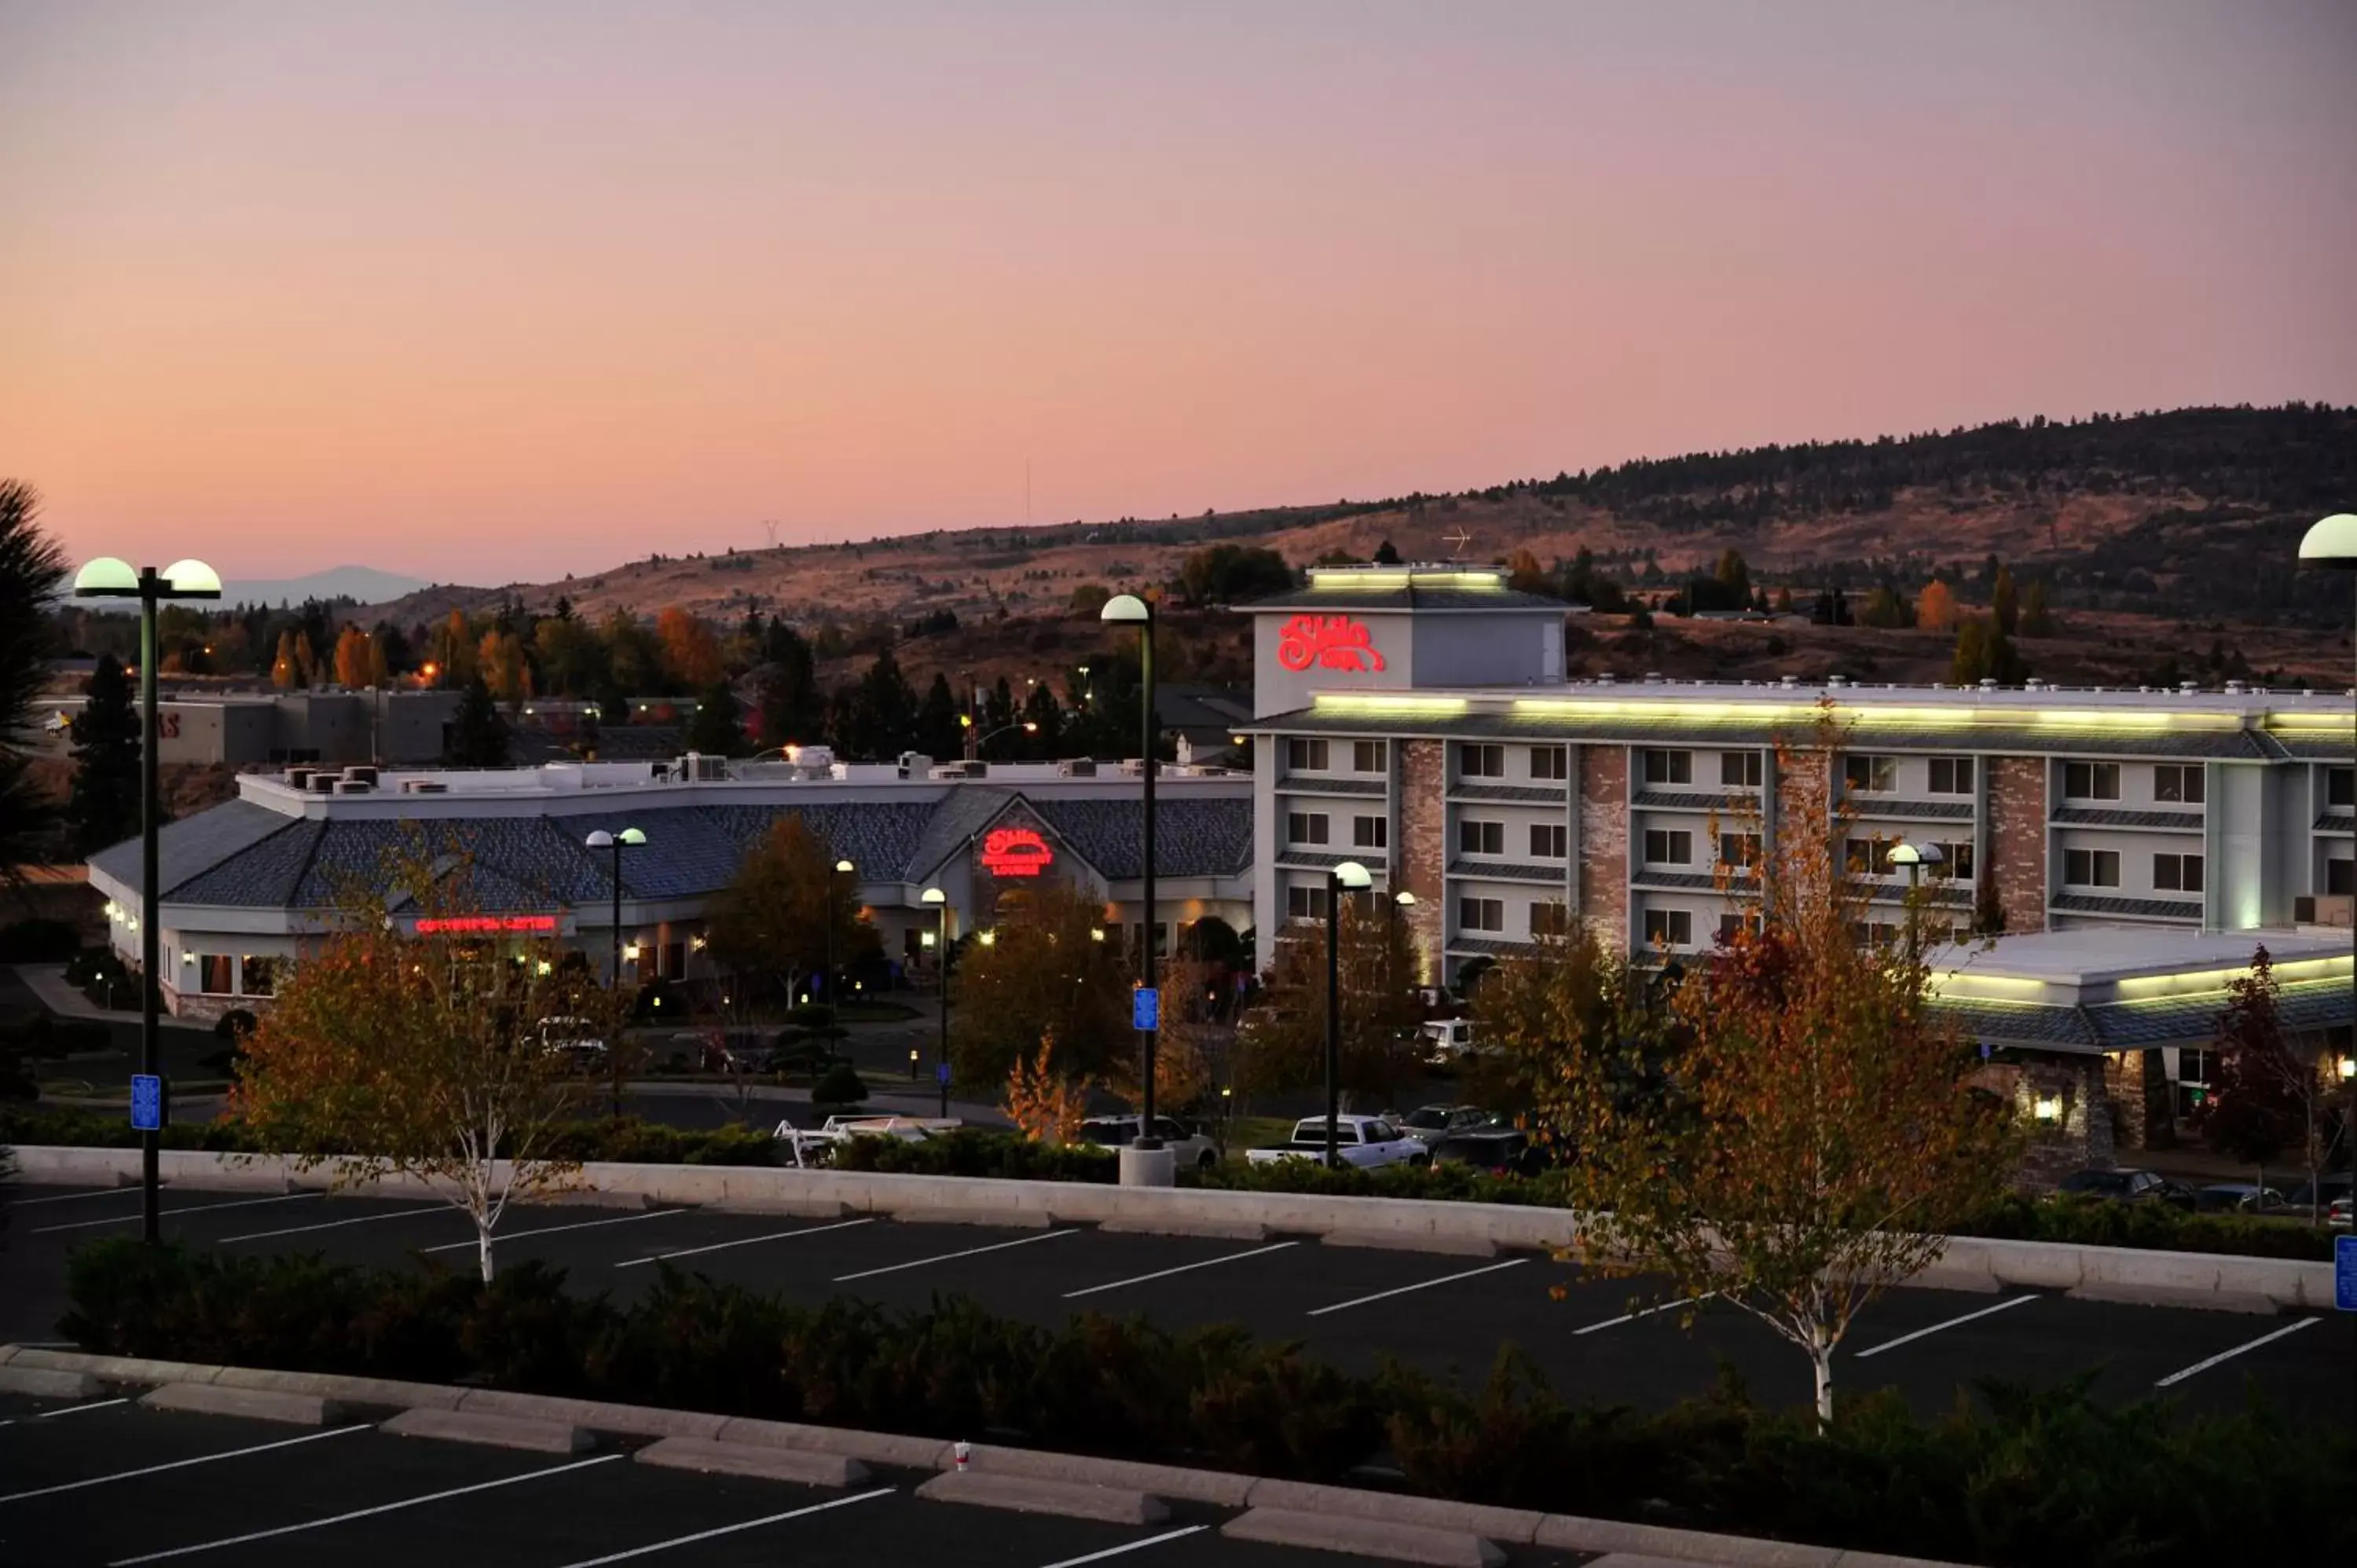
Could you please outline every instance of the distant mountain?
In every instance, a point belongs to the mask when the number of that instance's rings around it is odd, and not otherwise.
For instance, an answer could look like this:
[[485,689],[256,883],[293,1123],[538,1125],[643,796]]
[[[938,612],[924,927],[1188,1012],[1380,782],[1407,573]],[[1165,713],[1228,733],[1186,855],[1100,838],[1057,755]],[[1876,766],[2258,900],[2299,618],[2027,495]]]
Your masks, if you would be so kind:
[[349,598],[368,606],[398,599],[429,586],[425,580],[361,565],[335,566],[298,577],[272,580],[227,579],[222,585],[224,604],[298,605],[307,599]]

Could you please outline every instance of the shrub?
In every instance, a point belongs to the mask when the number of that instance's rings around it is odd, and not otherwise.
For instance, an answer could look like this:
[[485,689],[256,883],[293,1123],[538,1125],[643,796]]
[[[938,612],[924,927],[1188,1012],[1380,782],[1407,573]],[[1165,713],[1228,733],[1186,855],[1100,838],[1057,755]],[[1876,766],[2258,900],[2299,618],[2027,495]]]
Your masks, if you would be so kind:
[[123,961],[107,947],[82,948],[69,960],[65,972],[66,982],[79,988],[86,988],[93,983],[112,978],[121,980],[129,972]]
[[243,1008],[233,1008],[225,1012],[214,1026],[213,1032],[217,1039],[231,1042],[241,1042],[254,1032],[258,1022],[254,1014]]
[[2040,1391],[1986,1381],[1946,1415],[1922,1422],[1890,1392],[1849,1399],[1822,1432],[1809,1411],[1761,1411],[1731,1379],[1716,1396],[1655,1415],[1564,1402],[1523,1355],[1507,1347],[1476,1391],[1396,1364],[1360,1376],[1227,1326],[1172,1329],[1141,1320],[1078,1316],[1057,1328],[996,1316],[960,1297],[899,1311],[842,1296],[812,1306],[665,1268],[636,1303],[567,1292],[562,1272],[523,1262],[489,1283],[446,1269],[365,1271],[307,1256],[228,1257],[116,1238],[81,1248],[70,1260],[65,1334],[90,1351],[450,1382],[949,1437],[999,1432],[1045,1448],[1329,1481],[1388,1455],[1408,1491],[1442,1498],[2032,1568],[2162,1568],[2246,1561],[2342,1561],[2357,1545],[2345,1477],[2357,1468],[2357,1433],[2343,1424],[2296,1429],[2257,1407],[2227,1416],[2190,1416],[2169,1402],[2097,1404],[2084,1377]]
[[1018,1135],[963,1127],[947,1134],[914,1141],[880,1137],[855,1137],[836,1148],[832,1163],[836,1168],[863,1171],[1110,1184],[1117,1179],[1117,1155],[1093,1145],[1060,1145],[1037,1143]]
[[26,963],[71,962],[81,950],[78,931],[70,922],[47,918],[27,918],[0,927],[0,963]]
[[847,1061],[839,1061],[823,1070],[812,1091],[814,1104],[852,1105],[863,1102],[868,1091],[853,1065]]

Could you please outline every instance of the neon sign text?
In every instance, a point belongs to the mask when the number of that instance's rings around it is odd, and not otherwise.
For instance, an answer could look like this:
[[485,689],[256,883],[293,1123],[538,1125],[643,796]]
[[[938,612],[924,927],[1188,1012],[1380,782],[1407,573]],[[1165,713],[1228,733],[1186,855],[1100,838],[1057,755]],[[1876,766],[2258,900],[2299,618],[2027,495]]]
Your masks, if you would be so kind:
[[980,860],[985,869],[1000,877],[1036,877],[1055,860],[1052,851],[1037,830],[1016,827],[993,828],[984,838]]
[[1280,631],[1276,658],[1286,669],[1298,672],[1315,665],[1329,670],[1381,672],[1387,668],[1383,655],[1372,646],[1370,628],[1347,615],[1323,616],[1305,613],[1293,617]]
[[432,918],[419,918],[413,929],[420,934],[555,933],[558,918],[552,915],[515,915]]

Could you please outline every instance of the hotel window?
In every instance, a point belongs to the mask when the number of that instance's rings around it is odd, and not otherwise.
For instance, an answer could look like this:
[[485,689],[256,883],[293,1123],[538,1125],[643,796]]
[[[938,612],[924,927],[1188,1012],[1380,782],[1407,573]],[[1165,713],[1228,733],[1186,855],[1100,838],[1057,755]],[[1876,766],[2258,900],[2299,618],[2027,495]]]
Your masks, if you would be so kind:
[[1388,819],[1381,816],[1355,816],[1353,820],[1353,847],[1380,849],[1387,847]]
[[1329,841],[1329,817],[1326,813],[1296,811],[1287,813],[1287,835],[1289,843],[1295,844],[1326,844]]
[[232,955],[220,954],[198,955],[197,965],[199,993],[206,994],[228,995],[235,993],[234,977],[235,961]]
[[1288,771],[1298,772],[1306,771],[1321,772],[1328,768],[1329,743],[1322,738],[1289,737],[1286,742],[1286,763]]
[[1642,781],[1648,785],[1686,785],[1692,782],[1692,755],[1690,751],[1647,749],[1642,754]]
[[2117,800],[2120,797],[2119,766],[2115,763],[2069,762],[2064,765],[2064,794],[2067,799],[2106,800]]
[[2203,891],[2204,858],[2201,854],[2158,854],[2153,856],[2152,885],[2155,890],[2196,893]]
[[2206,770],[2201,765],[2160,765],[2154,768],[2154,799],[2157,802],[2174,803],[2203,803],[2206,797]]
[[1500,745],[1476,744],[1460,744],[1458,748],[1459,779],[1502,778],[1504,774],[1504,747]]
[[2197,1047],[2180,1047],[2179,1054],[2179,1076],[2175,1085],[2177,1095],[2177,1113],[2181,1118],[2192,1117],[2201,1111],[2207,1097],[2218,1056],[2214,1051]]
[[1879,835],[1867,837],[1848,837],[1845,846],[1845,871],[1854,875],[1887,875],[1896,874],[1888,858],[1889,852],[1897,841]]
[[1649,830],[1645,832],[1643,840],[1644,860],[1647,865],[1686,865],[1692,862],[1692,833],[1684,830]]
[[1740,934],[1759,935],[1762,928],[1761,916],[1727,912],[1718,916],[1717,939],[1721,944],[1730,943]]
[[1975,875],[1975,847],[1972,842],[1940,841],[1936,846],[1944,857],[1940,872],[1954,880],[1972,880]]
[[1534,937],[1558,937],[1567,934],[1570,929],[1569,906],[1559,900],[1532,902],[1528,907],[1530,934]]
[[278,968],[278,960],[267,956],[245,955],[242,961],[242,989],[243,994],[251,996],[269,996],[274,994]]
[[1383,771],[1386,764],[1384,742],[1361,740],[1353,742],[1352,761],[1353,771],[1361,773],[1378,773]]
[[1721,784],[1730,788],[1756,789],[1761,786],[1763,779],[1763,755],[1757,751],[1731,751],[1722,753],[1720,758]]
[[1974,759],[1970,757],[1933,757],[1929,764],[1929,792],[1934,794],[1964,795],[1971,793],[1973,789]]
[[1492,898],[1461,897],[1458,908],[1458,927],[1463,931],[1503,931],[1503,900]]
[[1567,779],[1567,747],[1556,746],[1533,746],[1531,753],[1531,775],[1534,779],[1560,781]]
[[1750,868],[1759,865],[1762,853],[1761,835],[1755,832],[1725,832],[1718,836],[1718,860],[1720,865],[1735,868]]
[[1852,755],[1844,758],[1844,778],[1846,789],[1852,792],[1882,793],[1894,791],[1898,789],[1897,758],[1889,756]]
[[1327,889],[1323,885],[1297,885],[1287,887],[1287,916],[1294,919],[1321,919],[1327,912]]
[[1564,859],[1567,857],[1567,825],[1560,823],[1535,823],[1530,825],[1528,833],[1529,852],[1532,857],[1539,859]]
[[2357,770],[2346,768],[2328,768],[2326,794],[2328,805],[2344,807],[2357,804]]
[[2326,865],[2325,892],[2327,896],[2346,897],[2357,892],[2357,875],[2352,875],[2352,867],[2357,867],[2357,864],[2346,857],[2329,858]]
[[2119,886],[2119,854],[2115,851],[2072,848],[2065,851],[2065,883],[2072,886],[2115,887]]
[[1899,935],[1899,929],[1895,923],[1882,922],[1852,921],[1849,925],[1850,936],[1860,946],[1888,947],[1895,944]]
[[1643,914],[1642,935],[1649,945],[1683,948],[1692,945],[1692,918],[1689,911],[1648,909]]
[[1504,854],[1504,825],[1502,822],[1472,820],[1459,822],[1458,846],[1459,854],[1495,856]]

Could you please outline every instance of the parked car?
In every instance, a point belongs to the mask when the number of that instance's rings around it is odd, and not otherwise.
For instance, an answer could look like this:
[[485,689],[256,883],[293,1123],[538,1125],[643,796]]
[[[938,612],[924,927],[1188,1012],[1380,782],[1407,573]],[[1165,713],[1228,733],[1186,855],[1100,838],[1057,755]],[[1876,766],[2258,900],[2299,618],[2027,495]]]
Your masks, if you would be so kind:
[[1453,1061],[1474,1050],[1474,1026],[1469,1018],[1456,1018],[1426,1021],[1421,1026],[1426,1058],[1436,1061]]
[[1435,1165],[1463,1165],[1498,1176],[1537,1176],[1551,1164],[1550,1151],[1526,1132],[1514,1128],[1491,1127],[1445,1136],[1431,1143],[1432,1157]]
[[[1393,1124],[1380,1116],[1345,1115],[1337,1118],[1334,1126],[1337,1160],[1343,1164],[1368,1169],[1397,1164],[1426,1165],[1431,1162],[1431,1153],[1424,1143],[1404,1135]],[[1246,1151],[1248,1163],[1267,1164],[1285,1159],[1306,1158],[1324,1160],[1328,1120],[1321,1116],[1297,1121],[1291,1138],[1283,1144]]]
[[2061,1192],[2104,1197],[2123,1202],[2159,1202],[2188,1209],[2196,1208],[2196,1196],[2190,1187],[2147,1169],[2126,1167],[2090,1167],[2072,1174],[2060,1183]]
[[[1173,1151],[1174,1162],[1178,1168],[1211,1169],[1219,1163],[1220,1152],[1212,1138],[1200,1132],[1192,1132],[1172,1118],[1157,1116],[1154,1122],[1155,1135],[1165,1147]],[[1090,1117],[1082,1123],[1081,1141],[1111,1149],[1135,1144],[1139,1135],[1141,1120],[1135,1115]]]
[[2352,1228],[2352,1212],[2357,1212],[2357,1200],[2350,1197],[2342,1197],[2332,1201],[2327,1214],[2327,1223],[2337,1228]]
[[2285,1196],[2288,1208],[2305,1216],[2313,1205],[2321,1209],[2330,1208],[2335,1201],[2351,1197],[2352,1191],[2352,1176],[2346,1173],[2324,1175],[2313,1186],[2305,1180]]
[[1400,1130],[1408,1136],[1427,1142],[1495,1124],[1499,1119],[1491,1113],[1474,1106],[1435,1104],[1419,1107],[1403,1116],[1394,1112],[1392,1118]]
[[2272,1187],[2262,1188],[2252,1183],[2221,1183],[2206,1186],[2197,1191],[2195,1207],[2199,1212],[2213,1213],[2280,1214],[2287,1207],[2281,1192]]
[[542,1018],[536,1026],[543,1050],[565,1055],[573,1069],[592,1073],[603,1068],[608,1047],[590,1019],[562,1015]]

